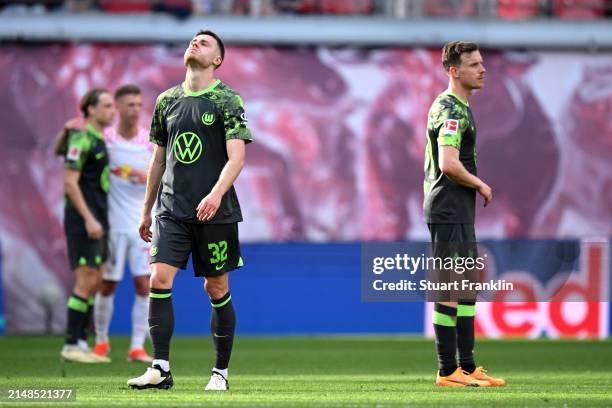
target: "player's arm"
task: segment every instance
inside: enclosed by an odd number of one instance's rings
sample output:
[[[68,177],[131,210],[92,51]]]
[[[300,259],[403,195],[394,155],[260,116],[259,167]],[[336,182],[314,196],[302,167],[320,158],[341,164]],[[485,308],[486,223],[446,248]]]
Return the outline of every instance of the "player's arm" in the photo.
[[[81,171],[69,168],[64,168],[64,186],[65,192],[72,205],[81,216],[83,218],[88,236],[92,239],[99,239],[103,236],[104,231],[102,226],[95,217],[87,205],[78,183],[80,178]]]
[[[151,212],[166,168],[166,155],[168,136],[166,124],[165,111],[166,101],[162,93],[157,99],[151,123],[149,139],[154,145],[153,153],[147,170],[145,195],[139,228],[139,236],[146,242],[150,242],[152,237],[152,233],[150,229],[152,222]]]
[[[220,205],[223,196],[231,187],[238,176],[244,165],[246,151],[245,144],[252,142],[252,136],[247,124],[243,101],[239,95],[235,94],[226,101],[224,108],[224,126],[226,142],[226,148],[228,160],[221,172],[217,182],[209,194],[203,198],[196,208],[196,216],[199,221],[209,221],[214,217]]]
[[[463,133],[467,127],[467,119],[456,116],[453,111],[450,109],[445,112],[447,115],[438,133],[437,141],[438,145],[438,164],[441,172],[455,182],[461,185],[476,189],[480,195],[482,195],[485,201],[483,206],[487,206],[492,201],[492,191],[489,186],[476,176],[472,174],[464,167],[459,158],[462,136]]]
[[[166,146],[155,145],[153,153],[149,165],[146,177],[146,187],[141,219],[141,223],[139,227],[139,233],[142,239],[147,242],[150,242],[152,235],[150,228],[152,221],[151,214],[152,208],[156,198],[166,166]]]
[[[468,171],[459,160],[459,150],[452,146],[444,145],[439,146],[439,166],[441,171],[455,182],[462,185],[476,189],[484,183],[479,178]]]
[[[79,181],[82,170],[89,155],[91,144],[86,136],[83,132],[67,130],[65,134],[65,145],[61,149],[64,155],[64,185],[65,193],[71,204],[83,219],[88,236],[92,239],[100,239],[104,233],[103,227],[95,217],[87,205],[79,185]]]
[[[438,147],[439,161],[440,170],[448,177],[455,182],[462,185],[476,189],[483,197],[485,201],[483,206],[487,206],[492,201],[492,191],[490,187],[479,178],[468,171],[459,160],[459,151],[456,147],[448,145],[443,145]]]
[[[196,209],[198,221],[207,221],[212,219],[216,213],[220,205],[222,197],[231,187],[241,171],[244,165],[246,152],[245,141],[241,139],[231,139],[226,141],[226,147],[228,155],[228,160],[221,172],[217,182],[211,191],[199,204]]]

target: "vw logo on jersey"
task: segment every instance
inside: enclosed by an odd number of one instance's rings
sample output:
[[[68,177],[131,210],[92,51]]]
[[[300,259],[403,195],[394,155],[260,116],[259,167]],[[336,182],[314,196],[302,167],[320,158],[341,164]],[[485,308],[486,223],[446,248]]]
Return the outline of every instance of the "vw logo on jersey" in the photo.
[[[184,164],[190,164],[198,160],[202,153],[203,149],[202,142],[198,135],[192,132],[183,132],[175,140],[173,146],[174,157],[180,162]]]
[[[212,125],[215,121],[215,117],[214,113],[206,112],[201,117],[203,123],[208,126]]]

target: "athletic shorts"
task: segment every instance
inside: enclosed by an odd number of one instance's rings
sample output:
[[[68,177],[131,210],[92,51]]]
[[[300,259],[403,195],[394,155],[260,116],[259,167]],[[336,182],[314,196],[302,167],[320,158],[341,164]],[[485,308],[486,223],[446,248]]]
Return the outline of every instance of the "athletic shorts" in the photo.
[[[137,233],[111,233],[109,241],[109,266],[103,275],[103,280],[118,282],[122,280],[127,262],[127,264],[133,277],[146,276],[150,275],[149,256],[150,244],[142,240]]]
[[[73,270],[80,266],[87,266],[96,268],[100,268],[106,262],[108,254],[108,250],[107,235],[105,234],[101,239],[97,240],[90,239],[86,234],[73,234],[75,233],[66,235],[69,261],[71,269]]]
[[[152,244],[150,249],[151,263],[165,263],[182,269],[186,268],[189,256],[191,253],[195,277],[216,277],[243,266],[240,250],[237,223],[225,224],[209,224],[187,223],[168,216],[156,216],[154,220]]]
[[[478,256],[474,224],[428,224],[431,238],[431,256],[441,260],[442,268],[433,268],[427,271],[428,280],[437,283],[447,283],[458,282],[449,291],[439,290],[428,292],[428,300],[441,302],[458,301],[472,301],[476,299],[477,293],[468,286],[463,286],[465,282],[469,284],[479,282],[482,270],[476,268],[476,260]],[[452,268],[447,267],[452,264]]]
[[[467,257],[477,257],[477,250],[474,224],[428,224],[431,238],[433,256],[452,257],[456,256]]]

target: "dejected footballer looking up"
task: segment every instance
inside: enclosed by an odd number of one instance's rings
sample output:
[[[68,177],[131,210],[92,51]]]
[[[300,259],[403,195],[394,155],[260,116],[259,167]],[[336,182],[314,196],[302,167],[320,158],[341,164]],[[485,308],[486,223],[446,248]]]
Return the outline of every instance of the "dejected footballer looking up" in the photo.
[[[223,62],[225,55],[224,43],[216,34],[208,30],[198,32],[190,42],[184,54],[186,77],[184,82],[161,93],[157,99],[151,126],[150,139],[155,145],[149,169],[144,204],[139,231],[145,241],[151,241],[151,265],[149,327],[154,351],[154,362],[142,376],[128,380],[128,385],[136,389],[173,387],[173,380],[170,371],[170,342],[174,327],[172,300],[173,281],[179,268],[184,268],[191,253],[196,277],[204,277],[204,287],[212,306],[211,331],[216,354],[216,360],[206,390],[228,390],[228,366],[233,344],[235,325],[235,315],[229,288],[228,272],[243,265],[238,238],[238,222],[242,221],[241,209],[233,185],[243,166],[245,158],[245,145],[253,140],[247,125],[243,102],[239,94],[215,77],[215,71]]]

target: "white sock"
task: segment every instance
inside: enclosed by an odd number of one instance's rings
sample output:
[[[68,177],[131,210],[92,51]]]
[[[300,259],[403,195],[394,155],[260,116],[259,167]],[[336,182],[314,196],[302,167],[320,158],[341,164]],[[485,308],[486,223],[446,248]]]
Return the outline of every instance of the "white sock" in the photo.
[[[87,341],[83,339],[78,339],[77,342],[77,347],[81,349],[86,352],[89,351],[89,347]]]
[[[215,371],[222,375],[226,379],[228,379],[228,370],[227,368],[222,370],[223,369],[213,368],[213,371]]]
[[[97,293],[95,302],[94,317],[96,337],[96,343],[108,343],[109,339],[108,337],[110,322],[112,317],[114,305],[114,293],[108,296],[104,296],[99,292]]]
[[[166,372],[170,371],[170,366],[169,361],[165,360],[158,359],[154,359],[152,363],[152,366],[159,365],[162,369],[162,370]]]
[[[132,336],[130,349],[143,348],[145,337],[148,331],[148,323],[149,301],[148,296],[143,296],[135,295],[132,311]]]

